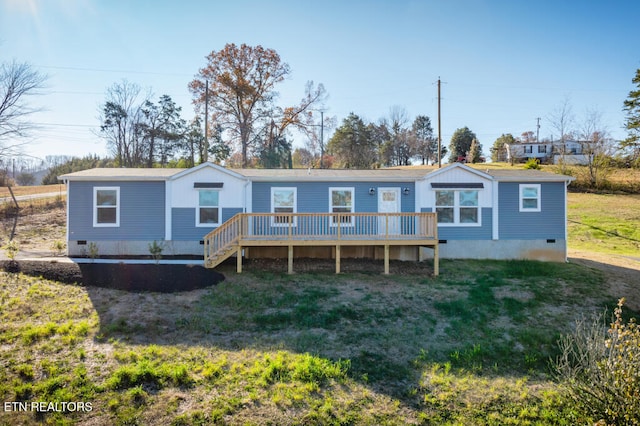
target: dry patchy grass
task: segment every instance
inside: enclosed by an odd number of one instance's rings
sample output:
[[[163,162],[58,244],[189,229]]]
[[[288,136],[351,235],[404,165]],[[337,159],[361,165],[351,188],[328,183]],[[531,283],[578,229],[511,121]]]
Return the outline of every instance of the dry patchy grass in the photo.
[[[286,275],[274,267],[253,269],[250,261],[244,274],[233,274],[233,265],[224,265],[227,280],[215,287],[181,293],[132,293],[101,288],[70,286],[35,278],[3,273],[0,279],[1,345],[0,400],[91,401],[95,409],[90,413],[50,413],[39,419],[49,423],[108,424],[409,424],[531,424],[569,424],[578,419],[559,404],[557,388],[549,376],[547,360],[556,353],[555,339],[579,313],[597,311],[610,302],[602,292],[603,276],[587,267],[531,262],[504,262],[444,261],[441,278],[431,278],[427,265],[402,275],[387,276],[365,271],[340,274],[315,272]],[[0,413],[0,423],[31,423],[38,419],[33,413]]]
[[[61,193],[66,191],[65,184],[54,184],[52,185],[28,186],[13,186],[11,189],[15,196],[30,195],[48,193]],[[11,197],[10,190],[6,187],[0,187],[0,198]]]

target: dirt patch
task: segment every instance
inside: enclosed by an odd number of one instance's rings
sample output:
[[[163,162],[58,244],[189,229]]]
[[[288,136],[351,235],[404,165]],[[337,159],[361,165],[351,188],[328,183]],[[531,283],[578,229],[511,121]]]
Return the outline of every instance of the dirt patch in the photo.
[[[384,271],[384,261],[358,258],[343,258],[340,262],[340,269],[341,273],[378,273],[382,274]],[[429,261],[419,262],[390,260],[389,265],[389,272],[393,275],[422,275],[429,276],[433,275],[433,262]],[[294,273],[304,273],[315,272],[330,273],[335,272],[335,259],[295,258],[293,262],[293,269]],[[243,261],[243,269],[252,271],[287,272],[288,268],[288,259],[277,259],[258,258],[256,259],[248,259]],[[227,262],[237,262],[233,259]]]
[[[13,240],[19,244],[19,256],[30,256],[38,257],[54,255],[56,251],[53,247],[54,242],[65,242],[66,216],[63,201],[53,201],[36,208],[28,207],[20,209],[16,220],[14,213],[1,215],[0,226],[0,247],[5,245],[13,234]]]
[[[498,299],[503,299],[507,298],[522,302],[527,302],[535,298],[535,294],[530,291],[515,288],[505,287],[498,287],[493,289],[494,296]]]
[[[569,262],[585,266],[599,270],[604,273],[607,284],[605,290],[608,294],[617,299],[625,296],[627,306],[636,312],[640,311],[640,258],[636,258],[625,256],[605,254],[576,250],[569,250]]]

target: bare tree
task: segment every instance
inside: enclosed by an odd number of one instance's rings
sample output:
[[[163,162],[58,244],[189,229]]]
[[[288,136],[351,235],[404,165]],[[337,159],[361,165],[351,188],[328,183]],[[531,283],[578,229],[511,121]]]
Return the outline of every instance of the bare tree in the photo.
[[[412,135],[408,126],[410,121],[409,116],[405,108],[395,105],[390,108],[388,118],[380,119],[379,126],[387,129],[389,133],[388,140],[383,142],[381,154],[383,163],[391,166],[410,165],[415,152],[414,148],[415,144],[412,139]]]
[[[586,165],[586,179],[591,187],[599,187],[603,183],[610,169],[610,160],[614,150],[615,144],[612,139],[608,137],[608,130],[602,125],[601,112],[596,109],[589,109],[586,112],[579,131],[579,137],[583,156],[584,154]]]
[[[142,90],[137,84],[124,80],[120,83],[116,83],[107,90],[107,99],[100,112],[100,120],[102,124],[100,128],[100,133],[111,150],[117,164],[122,167],[140,167],[144,162],[145,155],[142,129],[139,125],[143,118],[142,107],[149,98],[151,94],[143,95]]]
[[[203,109],[206,101],[214,110],[214,119],[232,134],[234,140],[240,146],[243,168],[248,165],[250,147],[259,140],[257,124],[266,118],[270,118],[276,96],[275,86],[286,78],[291,73],[288,64],[282,62],[276,51],[258,46],[227,44],[222,50],[211,52],[207,57],[207,66],[201,69],[196,77],[189,85],[197,109]],[[208,82],[210,86],[206,91]]]
[[[566,141],[572,136],[572,132],[571,128],[574,124],[574,116],[569,98],[565,97],[562,103],[548,116],[548,120],[552,128],[559,134],[560,146],[557,150],[557,152],[560,156],[560,162],[561,172],[566,172],[565,156],[566,154]]]
[[[316,126],[314,122],[314,111],[313,107],[324,102],[326,98],[326,92],[322,84],[314,85],[313,81],[308,81],[305,88],[305,95],[297,106],[283,108],[275,107],[272,111],[272,116],[263,129],[263,144],[259,149],[260,156],[264,158],[266,153],[268,157],[279,157],[283,155],[287,156],[291,156],[291,146],[285,142],[287,139],[289,129],[293,129],[297,130],[308,137],[312,137]],[[282,147],[282,151],[279,155],[277,152]],[[261,165],[267,167],[266,163]]]
[[[14,61],[9,63],[0,64],[0,157],[19,154],[20,149],[25,144],[23,140],[35,126],[33,122],[28,120],[29,116],[40,110],[30,106],[27,101],[28,97],[40,94],[48,77],[36,71],[27,63],[19,63]]]

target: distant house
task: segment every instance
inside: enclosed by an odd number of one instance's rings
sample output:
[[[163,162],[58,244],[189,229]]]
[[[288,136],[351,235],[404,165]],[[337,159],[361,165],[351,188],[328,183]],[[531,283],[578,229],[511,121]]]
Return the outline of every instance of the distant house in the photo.
[[[59,176],[67,184],[67,246],[69,256],[86,256],[91,245],[103,256],[140,256],[149,254],[149,245],[156,241],[164,246],[163,256],[200,255],[211,268],[232,255],[238,258],[240,271],[242,257],[288,257],[290,268],[295,257],[320,257],[336,259],[336,271],[341,257],[361,257],[408,260],[434,259],[443,258],[567,260],[567,230],[566,189],[572,177],[532,170],[479,170],[457,163],[438,169],[418,169],[341,170],[333,169],[228,169],[208,162],[189,169],[163,169],[99,168]]]
[[[558,164],[562,162],[566,164],[587,164],[589,158],[585,151],[589,151],[588,149],[590,142],[586,141],[565,140],[565,141],[558,140],[550,142],[546,141],[540,142],[518,142],[506,145],[507,157],[507,161],[516,163],[521,162],[525,162],[530,159],[538,159],[541,163],[554,164]]]

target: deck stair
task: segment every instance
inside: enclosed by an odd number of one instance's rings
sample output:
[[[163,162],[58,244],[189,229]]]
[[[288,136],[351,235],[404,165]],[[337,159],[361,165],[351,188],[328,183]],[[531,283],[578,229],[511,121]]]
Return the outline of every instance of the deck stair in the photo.
[[[242,214],[237,214],[231,219],[207,235],[204,240],[204,257],[205,267],[210,268],[214,268],[236,253],[238,248],[238,243],[240,239],[240,229]]]
[[[437,214],[430,212],[417,212],[415,213],[239,213],[204,237],[204,263],[206,268],[213,268],[235,254],[237,258],[237,272],[242,272],[243,248],[254,247],[288,247],[288,272],[293,273],[293,248],[297,246],[335,246],[336,273],[340,273],[340,260],[341,246],[379,246],[384,248],[384,273],[389,274],[389,250],[391,246],[411,246],[432,248],[434,252],[434,275],[438,275],[438,251]]]

